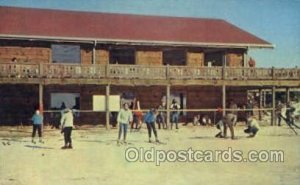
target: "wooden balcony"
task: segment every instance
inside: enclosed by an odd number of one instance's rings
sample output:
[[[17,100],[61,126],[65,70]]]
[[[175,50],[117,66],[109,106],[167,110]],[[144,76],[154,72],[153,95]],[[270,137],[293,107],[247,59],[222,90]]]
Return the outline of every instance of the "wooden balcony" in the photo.
[[[92,65],[64,64],[49,64],[13,63],[0,63],[0,82],[3,83],[30,82],[34,83],[40,80],[43,80],[49,82],[63,80],[67,83],[69,82],[78,83],[92,83],[98,84],[100,79],[103,83],[107,83],[107,81],[126,80],[136,81],[141,80],[147,81],[151,86],[151,81],[167,82],[168,81],[176,81],[180,84],[189,80],[193,80],[196,84],[202,81],[214,81],[215,84],[219,81],[238,82],[244,82],[253,81],[254,83],[263,81],[272,82],[273,86],[275,81],[280,84],[285,81],[285,84],[291,83],[295,86],[300,86],[300,69],[296,68],[286,68],[282,69],[272,68],[242,68],[204,67],[182,66],[153,66],[131,65],[117,65],[113,64],[109,65]]]

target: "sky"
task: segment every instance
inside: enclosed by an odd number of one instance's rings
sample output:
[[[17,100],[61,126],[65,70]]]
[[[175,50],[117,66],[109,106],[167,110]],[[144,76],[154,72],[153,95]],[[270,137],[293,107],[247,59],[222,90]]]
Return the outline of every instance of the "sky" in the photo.
[[[168,16],[185,17],[217,18],[226,20],[247,31],[275,45],[275,49],[250,49],[248,54],[255,59],[258,67],[292,67],[299,66],[300,62],[300,0],[0,0],[0,6],[30,7],[35,8],[41,8],[84,11],[101,12],[119,13]]]

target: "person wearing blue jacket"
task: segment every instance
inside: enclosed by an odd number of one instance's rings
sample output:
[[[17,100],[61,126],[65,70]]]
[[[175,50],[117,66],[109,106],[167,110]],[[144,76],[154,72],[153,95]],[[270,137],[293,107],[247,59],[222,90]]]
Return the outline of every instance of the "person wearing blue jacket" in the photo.
[[[146,123],[148,132],[149,140],[150,144],[152,142],[151,140],[151,136],[152,130],[155,136],[155,141],[158,142],[159,142],[156,129],[155,126],[156,119],[157,113],[156,109],[150,109],[150,111],[146,113],[145,117],[144,118],[144,122]]]
[[[36,131],[38,131],[39,141],[41,143],[43,143],[42,138],[42,130],[43,120],[43,116],[41,115],[39,110],[36,110],[35,114],[33,115],[31,119],[33,123],[32,141],[32,143],[35,143],[34,138],[36,134]]]

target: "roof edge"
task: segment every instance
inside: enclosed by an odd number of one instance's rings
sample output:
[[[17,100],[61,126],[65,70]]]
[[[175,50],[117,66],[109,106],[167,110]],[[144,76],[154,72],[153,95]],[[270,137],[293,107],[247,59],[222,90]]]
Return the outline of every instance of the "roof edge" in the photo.
[[[92,44],[97,43],[118,44],[141,45],[156,45],[179,46],[189,46],[198,47],[203,46],[207,47],[230,48],[267,48],[271,49],[275,48],[275,45],[271,44],[260,44],[238,43],[229,43],[207,42],[208,43],[200,42],[187,42],[165,41],[160,41],[138,40],[128,40],[124,39],[94,38],[71,37],[50,36],[28,35],[18,35],[4,34],[0,34],[0,39],[16,39],[25,40],[36,41],[34,40],[40,41],[44,41],[67,42],[71,42],[88,43]]]

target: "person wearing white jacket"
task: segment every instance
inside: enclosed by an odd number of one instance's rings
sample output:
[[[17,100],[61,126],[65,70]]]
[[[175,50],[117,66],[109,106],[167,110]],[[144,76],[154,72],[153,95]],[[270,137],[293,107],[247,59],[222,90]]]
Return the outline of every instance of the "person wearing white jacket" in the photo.
[[[64,149],[71,149],[73,148],[72,143],[71,135],[73,127],[73,114],[72,110],[71,110],[67,108],[63,111],[63,115],[62,115],[60,123],[61,123],[61,133],[64,133],[64,137],[65,145],[61,148]]]
[[[133,117],[132,112],[129,108],[129,106],[126,102],[123,106],[123,108],[121,108],[118,114],[117,121],[119,125],[119,130],[117,143],[119,146],[122,133],[122,129],[124,133],[123,138],[123,143],[126,144],[127,129],[129,124],[133,121]]]

